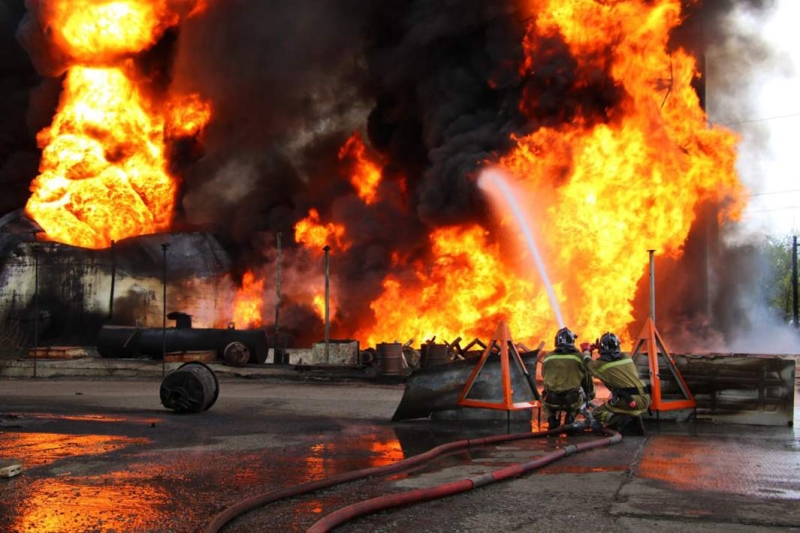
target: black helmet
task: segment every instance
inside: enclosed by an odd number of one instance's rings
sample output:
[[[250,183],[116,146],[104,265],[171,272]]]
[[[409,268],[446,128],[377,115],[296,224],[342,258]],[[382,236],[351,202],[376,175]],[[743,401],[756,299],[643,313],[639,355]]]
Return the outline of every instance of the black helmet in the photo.
[[[599,341],[599,345],[598,350],[601,354],[617,354],[621,352],[620,341],[618,337],[614,333],[610,332],[605,332],[607,333],[603,334]]]
[[[570,347],[574,347],[575,340],[579,337],[568,328],[565,327],[560,329],[557,333],[555,337],[555,348]]]

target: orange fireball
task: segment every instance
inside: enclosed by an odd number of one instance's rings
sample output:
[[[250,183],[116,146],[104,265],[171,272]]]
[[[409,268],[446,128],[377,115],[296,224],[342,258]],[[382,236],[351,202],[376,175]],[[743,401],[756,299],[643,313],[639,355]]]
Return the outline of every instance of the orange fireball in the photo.
[[[141,91],[138,73],[128,58],[153,46],[167,29],[179,22],[179,14],[170,8],[182,3],[163,0],[55,0],[43,4],[44,25],[53,31],[53,41],[70,60],[57,113],[51,125],[39,133],[37,140],[43,151],[39,175],[31,185],[32,193],[25,210],[45,230],[47,239],[88,248],[105,248],[114,240],[167,230],[172,222],[177,186],[177,180],[169,174],[166,155],[168,139],[197,135],[211,117],[210,106],[195,95],[176,96],[159,101]],[[185,8],[198,8],[194,1],[184,0]]]
[[[237,328],[259,328],[262,324],[262,310],[264,294],[264,279],[256,279],[255,275],[252,270],[248,270],[243,276],[241,286],[236,293],[233,306],[233,320]]]
[[[320,220],[320,216],[317,210],[313,208],[310,209],[307,217],[296,223],[295,228],[295,240],[306,248],[317,254],[321,253],[323,248],[327,245],[334,249],[341,251],[347,250],[351,244],[345,237],[346,228],[342,225],[333,223],[322,224]]]
[[[359,197],[367,204],[371,204],[375,202],[377,198],[377,189],[381,179],[381,167],[366,156],[366,148],[360,134],[355,131],[341,148],[338,155],[339,159],[350,162],[352,168],[350,176],[351,183],[355,187]]]

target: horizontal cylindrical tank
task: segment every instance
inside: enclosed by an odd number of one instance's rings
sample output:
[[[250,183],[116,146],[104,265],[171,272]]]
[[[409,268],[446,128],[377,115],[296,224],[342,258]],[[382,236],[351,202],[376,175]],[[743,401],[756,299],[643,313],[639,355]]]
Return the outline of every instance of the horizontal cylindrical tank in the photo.
[[[231,343],[238,342],[246,347],[250,355],[248,362],[262,364],[266,361],[268,348],[266,333],[259,329],[238,330],[230,328],[224,329],[188,329],[168,328],[164,331],[160,328],[140,328],[129,326],[103,326],[98,333],[97,348],[101,356],[107,358],[129,358],[145,356],[160,360],[165,352],[215,350],[221,360],[224,356],[224,350]]]

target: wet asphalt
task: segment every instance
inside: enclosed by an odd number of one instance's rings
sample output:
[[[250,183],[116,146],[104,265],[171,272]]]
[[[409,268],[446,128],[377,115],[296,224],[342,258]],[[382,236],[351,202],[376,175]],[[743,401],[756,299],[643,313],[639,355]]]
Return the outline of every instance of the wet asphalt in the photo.
[[[160,405],[158,380],[21,379],[0,381],[0,463],[21,462],[24,473],[11,479],[0,479],[0,530],[19,532],[64,532],[73,531],[152,532],[199,531],[215,514],[244,498],[357,469],[389,464],[452,440],[536,429],[536,424],[470,424],[424,420],[393,423],[389,421],[402,395],[403,386],[368,383],[283,383],[252,380],[221,380],[218,400],[206,413],[177,415]],[[533,473],[454,496],[356,519],[336,531],[641,531],[800,531],[800,435],[795,427],[755,427],[692,422],[648,423],[646,436],[627,437],[619,444],[570,456]],[[536,458],[566,445],[597,438],[591,435],[531,439],[454,453],[406,473],[354,482],[258,509],[231,522],[223,531],[304,531],[329,512],[361,500],[457,480]]]

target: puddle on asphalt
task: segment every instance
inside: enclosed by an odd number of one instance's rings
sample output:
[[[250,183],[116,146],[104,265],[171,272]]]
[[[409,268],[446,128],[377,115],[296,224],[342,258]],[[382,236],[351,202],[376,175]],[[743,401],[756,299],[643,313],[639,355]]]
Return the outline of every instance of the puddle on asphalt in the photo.
[[[9,432],[0,434],[0,459],[12,460],[22,463],[24,469],[28,469],[48,465],[63,459],[107,454],[135,444],[147,444],[150,440],[143,438],[132,438],[109,435],[81,435],[50,433],[28,433]]]
[[[10,531],[52,532],[105,530],[125,531],[139,528],[144,522],[157,523],[141,516],[143,511],[148,514],[155,514],[154,507],[163,497],[160,489],[148,481],[150,474],[140,471],[136,473],[116,472],[100,475],[82,475],[75,470],[87,468],[87,458],[102,456],[131,446],[148,444],[149,439],[102,435],[79,435],[56,433],[31,433],[7,432],[0,434],[0,459],[12,460],[23,464],[23,474],[5,482],[4,505],[13,519],[8,525]],[[33,469],[53,466],[46,477],[29,472]],[[60,461],[64,462],[63,467],[53,465]]]
[[[781,445],[779,441],[756,443],[751,439],[718,438],[706,437],[701,440],[684,436],[672,435],[667,437],[656,436],[648,441],[637,470],[638,477],[661,481],[684,490],[711,491],[743,495],[767,495],[772,498],[791,499],[800,499],[800,479],[796,476],[800,468],[800,454]]]
[[[66,479],[57,478],[38,479],[26,484],[13,494],[11,503],[16,515],[9,530],[18,532],[61,533],[68,531],[146,531],[158,527],[172,511],[168,504],[167,494],[145,469],[135,473],[119,472],[98,476],[79,476]],[[23,482],[22,478],[13,482]]]

